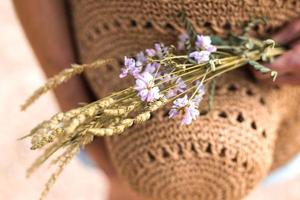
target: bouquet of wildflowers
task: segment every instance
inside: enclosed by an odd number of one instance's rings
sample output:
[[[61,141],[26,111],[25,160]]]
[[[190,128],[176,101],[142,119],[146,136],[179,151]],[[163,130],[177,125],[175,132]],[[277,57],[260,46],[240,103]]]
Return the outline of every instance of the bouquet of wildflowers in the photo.
[[[184,23],[187,33],[180,35],[177,46],[166,46],[161,43],[156,43],[153,48],[140,52],[133,58],[125,57],[123,67],[118,78],[124,78],[131,75],[135,80],[135,85],[124,90],[112,93],[111,95],[86,105],[71,110],[64,113],[58,113],[51,118],[37,125],[25,138],[30,137],[32,145],[31,149],[44,149],[44,153],[36,160],[28,171],[29,175],[42,164],[59,149],[63,149],[63,153],[55,158],[53,163],[58,164],[58,169],[50,178],[40,198],[43,198],[65,166],[76,154],[82,147],[91,142],[95,136],[109,136],[121,134],[128,128],[134,125],[143,123],[151,118],[151,113],[163,107],[169,107],[169,116],[170,120],[180,117],[182,125],[190,125],[199,115],[199,107],[204,95],[209,95],[211,106],[214,92],[215,79],[225,73],[247,65],[263,73],[270,73],[270,77],[276,78],[276,72],[258,63],[258,61],[266,62],[283,53],[283,49],[276,46],[272,40],[260,40],[250,37],[247,30],[255,23],[250,23],[243,35],[239,36],[230,36],[226,41],[216,36],[199,35],[185,18]],[[47,91],[66,81],[76,74],[82,73],[87,68],[98,68],[112,60],[100,60],[91,64],[77,65],[60,73],[51,79],[34,93],[25,103],[22,108],[25,109],[39,97]],[[207,84],[210,89],[207,93]]]

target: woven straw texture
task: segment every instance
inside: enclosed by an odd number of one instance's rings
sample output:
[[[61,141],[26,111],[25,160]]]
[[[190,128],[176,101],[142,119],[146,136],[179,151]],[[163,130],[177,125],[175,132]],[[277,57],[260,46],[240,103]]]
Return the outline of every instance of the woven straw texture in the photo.
[[[112,137],[106,139],[110,155],[119,174],[141,195],[150,199],[161,200],[202,200],[238,200],[245,196],[270,170],[283,164],[291,158],[300,148],[300,137],[297,133],[300,127],[300,114],[297,108],[300,97],[300,88],[289,86],[261,86],[252,79],[247,71],[237,71],[219,79],[215,98],[213,111],[208,112],[205,103],[202,104],[201,117],[190,126],[181,126],[177,120],[169,120],[163,110],[154,114],[151,120],[143,125],[136,126],[127,131],[125,135]],[[176,13],[184,11],[200,33],[216,33],[222,35],[241,32],[247,21],[252,18],[265,17],[269,18],[269,25],[255,27],[255,34],[262,37],[275,31],[289,21],[297,17],[300,12],[300,1],[290,0],[170,0],[69,0],[71,8],[76,39],[81,62],[88,63],[100,58],[115,58],[119,61],[96,71],[91,71],[86,74],[97,96],[102,97],[113,91],[126,88],[133,80],[120,80],[118,76],[124,55],[133,55],[139,51],[152,46],[154,42],[159,41],[169,44],[174,43],[183,30]]]

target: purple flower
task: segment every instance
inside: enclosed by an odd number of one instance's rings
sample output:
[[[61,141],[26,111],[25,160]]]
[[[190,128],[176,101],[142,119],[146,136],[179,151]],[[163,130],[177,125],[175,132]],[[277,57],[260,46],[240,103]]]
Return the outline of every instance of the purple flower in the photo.
[[[120,78],[123,78],[127,76],[134,67],[135,69],[135,60],[133,58],[129,58],[125,56],[124,59],[124,64],[125,68],[124,66],[121,70],[122,71],[120,75]]]
[[[168,47],[166,47],[162,44],[161,43],[157,43],[153,46],[155,46],[156,54],[159,58],[161,58],[165,55],[164,54],[168,53]]]
[[[178,110],[177,109],[173,109],[173,108],[169,111],[168,116],[169,114],[169,118],[175,118],[178,114]]]
[[[150,57],[158,56],[156,57],[161,58],[165,55],[164,54],[168,52],[168,47],[165,47],[163,44],[159,43],[155,43],[154,45],[154,49],[147,49],[145,50],[147,55]]]
[[[142,51],[137,54],[136,55],[136,65],[137,67],[141,67],[147,60],[147,58],[145,56],[143,51]]]
[[[162,44],[158,43],[156,43],[155,42],[154,47],[156,51],[157,52],[162,51]]]
[[[180,108],[184,107],[188,104],[189,100],[188,102],[188,96],[187,95],[183,96],[185,97],[179,98],[174,101],[173,108]]]
[[[136,66],[135,68],[131,70],[131,75],[135,78],[138,76],[141,71],[141,69],[143,68],[139,67]]]
[[[206,46],[206,50],[211,53],[218,51],[217,50],[217,48],[215,46],[211,45],[207,47]]]
[[[163,48],[162,44],[158,43],[155,43],[154,46],[156,53],[156,54],[160,59],[163,55],[163,52],[164,48],[163,50],[164,46]]]
[[[197,93],[193,99],[192,100],[193,103],[198,106],[201,102],[203,99],[203,97],[205,93],[205,88],[203,84],[199,81],[197,81],[196,86]]]
[[[138,53],[137,52],[136,57],[137,61],[142,62],[140,63],[145,63],[147,61],[147,57],[146,59],[144,52],[142,51]]]
[[[179,91],[180,92],[184,92],[186,89],[186,85],[184,81],[183,82],[182,78],[178,77],[180,78],[177,78],[175,83],[176,85],[176,87],[168,91],[167,96],[166,94],[166,98],[171,98],[177,95]]]
[[[140,66],[136,66],[136,62],[135,59],[131,58],[129,58],[125,56],[124,59],[124,66],[121,70],[121,74],[119,76],[120,78],[124,78],[125,77],[129,74],[134,75],[132,76],[137,76],[140,71],[141,71],[141,67]]]
[[[150,57],[154,57],[156,55],[156,51],[153,49],[146,49],[145,51],[148,56]]]
[[[173,118],[178,115],[180,109],[185,107],[189,102],[188,100],[188,96],[186,94],[185,96],[181,98],[177,98],[173,103],[172,108],[169,113],[169,118]]]
[[[130,71],[126,68],[121,68],[121,72],[119,76],[121,78],[123,78],[127,76],[129,72]]]
[[[135,88],[138,92],[138,94],[140,97],[142,101],[144,101],[151,102],[160,98],[161,97],[159,89],[154,83],[154,78],[149,72],[145,72],[142,74],[137,76],[137,78]]]
[[[197,35],[196,41],[195,43],[197,48],[207,49],[205,48],[211,45],[211,38],[208,36],[201,35]]]
[[[195,95],[195,96],[192,100],[193,103],[197,105],[199,105],[203,99],[203,95]]]
[[[185,107],[184,115],[182,121],[180,122],[184,125],[187,125],[191,124],[193,120],[196,120],[199,115],[199,111],[193,103],[190,103],[188,107]]]
[[[130,68],[134,68],[135,66],[135,60],[132,58],[128,58],[126,55],[124,58],[124,63],[125,67]]]
[[[203,84],[198,80],[197,80],[195,85],[197,90],[197,93],[200,94],[204,95],[205,91],[205,88]]]
[[[210,60],[209,55],[210,57],[210,52],[206,51],[195,51],[191,53],[190,52],[189,57],[193,59],[199,64],[206,62]]]
[[[209,36],[197,35],[196,41],[195,43],[197,48],[199,48],[203,50],[205,50],[212,53],[213,52],[214,52],[218,49],[210,43],[212,43],[210,36],[209,38]]]
[[[191,100],[190,102],[187,95],[184,96],[184,97],[176,99],[173,103],[172,109],[169,112],[169,118],[173,118],[177,116],[181,109],[184,113],[181,123],[184,125],[188,125],[191,124],[193,120],[197,120],[196,119],[199,115],[199,110],[198,110],[196,105]]]
[[[180,35],[178,39],[179,39],[177,45],[178,50],[184,50],[185,48],[185,44],[186,42],[189,38],[187,34],[185,33],[184,33]]]
[[[159,66],[159,63],[155,62],[147,64],[144,71],[147,72],[148,72],[153,75],[154,75],[154,74]]]
[[[177,95],[177,90],[175,89],[170,89],[166,95],[167,100],[168,99],[173,97]]]
[[[176,82],[176,90],[180,92],[182,92],[186,90],[186,85],[184,81],[183,81],[181,77],[180,77],[176,80],[175,84]]]

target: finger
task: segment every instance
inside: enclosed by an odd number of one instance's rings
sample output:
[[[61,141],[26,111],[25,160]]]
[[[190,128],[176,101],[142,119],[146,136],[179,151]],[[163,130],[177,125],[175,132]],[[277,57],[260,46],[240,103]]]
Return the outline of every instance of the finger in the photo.
[[[299,70],[300,72],[300,58],[299,60],[300,52],[300,45],[296,46],[291,50],[285,53],[281,56],[276,59],[273,63],[264,63],[265,66],[277,72],[278,74],[278,76],[289,74],[298,73]],[[271,78],[269,73],[265,74],[262,73],[254,70],[253,70],[253,74],[256,78],[262,80]]]
[[[274,82],[273,80],[269,78],[263,79],[259,79],[259,81],[261,84],[268,85],[281,85],[285,84],[298,85],[300,84],[300,74],[286,74],[278,76]]]
[[[285,44],[287,44],[292,41],[296,39],[300,36],[300,20],[297,20],[289,24],[283,29],[273,36],[273,39],[277,42],[284,45]]]
[[[300,78],[299,74],[297,75],[284,75],[277,78],[276,81],[277,84],[283,84],[298,85],[300,84]]]
[[[300,61],[299,57],[300,53],[300,49],[299,48],[297,49],[295,48],[285,53],[281,56],[276,59],[275,61],[270,64],[267,65],[267,66],[281,74],[298,71],[300,68]]]
[[[267,73],[263,73],[253,69],[252,71],[251,69],[251,71],[254,76],[255,77],[259,80],[268,80],[268,78],[271,82],[273,79],[271,75],[271,72]],[[283,75],[289,74],[292,73],[290,69],[289,68],[285,69],[285,68],[281,70],[277,70],[273,69],[273,68],[270,63],[266,64],[268,63],[263,63],[263,65],[277,72],[277,77]]]
[[[263,80],[272,79],[270,74],[268,72],[267,74],[259,72],[260,71],[252,70],[252,72],[254,76],[255,77],[260,80]]]
[[[298,40],[292,42],[294,43],[290,44],[290,45],[293,49],[297,49],[300,48],[300,39]],[[298,37],[300,38],[300,36]]]
[[[295,85],[295,84],[299,85],[300,83],[300,72],[296,73],[292,73],[294,74],[289,73],[283,74],[279,76],[277,76],[276,80],[271,82],[272,81],[268,81],[269,83],[282,85],[283,84],[290,84]]]

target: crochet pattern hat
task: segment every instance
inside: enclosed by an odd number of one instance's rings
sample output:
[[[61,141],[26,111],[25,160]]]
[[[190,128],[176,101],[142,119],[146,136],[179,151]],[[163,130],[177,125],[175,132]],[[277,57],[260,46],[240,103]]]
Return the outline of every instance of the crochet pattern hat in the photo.
[[[293,156],[300,148],[300,137],[297,131],[300,127],[300,114],[297,108],[300,97],[300,88],[289,86],[264,86],[256,84],[247,71],[236,71],[221,78],[218,82],[214,104],[214,108],[210,113],[203,103],[201,113],[201,117],[190,126],[181,126],[178,121],[167,119],[163,110],[156,113],[151,120],[142,125],[131,128],[123,136],[116,136],[106,139],[110,155],[117,171],[132,187],[142,195],[151,199],[161,200],[176,199],[180,200],[187,199],[238,200],[245,196],[269,171],[271,167],[275,168],[283,164]],[[183,30],[177,15],[180,11],[185,12],[199,33],[215,33],[223,36],[229,33],[239,33],[250,18],[267,17],[269,22],[265,25],[255,27],[256,35],[263,36],[274,31],[285,23],[297,17],[300,12],[300,2],[291,0],[238,0],[234,1],[224,0],[110,0],[69,0],[70,2],[76,39],[78,44],[80,58],[83,63],[89,63],[99,58],[116,58],[119,62],[96,71],[87,72],[87,76],[97,96],[102,97],[113,91],[126,88],[133,80],[124,81],[118,78],[123,56],[132,55],[143,49],[151,47],[155,41],[159,41],[168,44],[174,44],[178,36]]]

